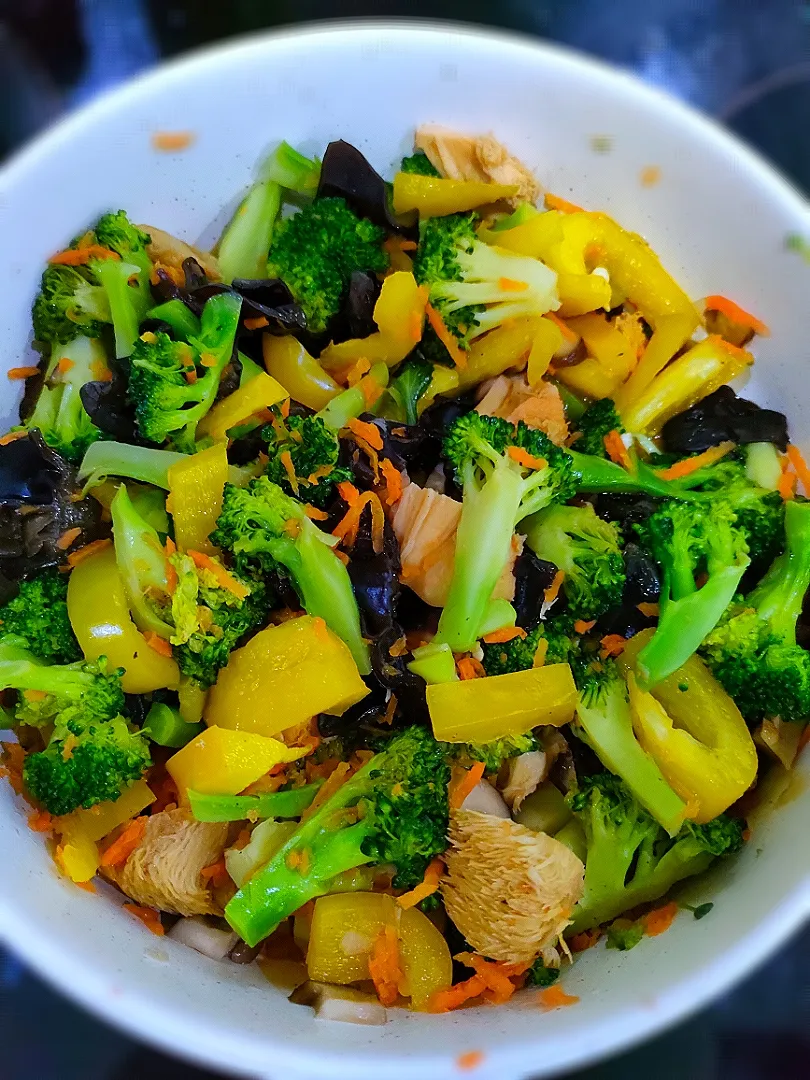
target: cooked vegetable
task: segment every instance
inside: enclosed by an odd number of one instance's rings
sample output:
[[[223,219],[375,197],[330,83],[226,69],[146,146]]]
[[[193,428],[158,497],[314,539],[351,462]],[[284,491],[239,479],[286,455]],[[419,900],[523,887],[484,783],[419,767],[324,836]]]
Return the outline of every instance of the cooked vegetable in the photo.
[[[403,158],[400,165],[400,171],[404,173],[413,173],[426,176],[438,177],[441,173],[434,167],[425,153],[421,151],[417,151],[411,155]]]
[[[176,545],[181,552],[196,551],[208,555],[216,555],[216,548],[209,538],[215,527],[222,505],[224,487],[230,476],[225,444],[219,443],[173,462],[168,468],[167,483],[169,494],[167,505],[172,517]]]
[[[182,795],[191,790],[204,795],[235,795],[257,780],[278,764],[296,760],[306,751],[302,748],[288,747],[280,741],[250,732],[229,730],[213,726],[209,727],[171,757],[165,765]]]
[[[70,623],[67,606],[67,577],[53,569],[47,569],[33,577],[20,583],[19,594],[0,609],[0,644],[8,635],[21,639],[21,644],[41,660],[65,664],[80,660],[81,653]]]
[[[163,747],[179,748],[184,746],[204,730],[201,723],[189,723],[185,721],[177,710],[164,703],[158,702],[153,702],[149,709],[141,731],[152,741]]]
[[[784,453],[788,443],[787,421],[784,414],[758,406],[753,402],[738,397],[730,386],[722,386],[701,401],[668,420],[660,431],[665,452],[682,455],[698,453],[726,441],[742,444],[772,443]]]
[[[297,818],[309,807],[324,781],[317,782],[297,788],[258,795],[227,795],[208,794],[189,789],[187,793],[192,812],[198,821],[228,821],[251,820],[255,818]]]
[[[185,459],[187,455],[175,452],[111,441],[93,443],[87,450],[78,471],[78,480],[85,483],[85,490],[91,489],[112,476],[135,480],[169,490],[168,471],[172,465]]]
[[[576,425],[578,434],[574,443],[576,450],[580,453],[606,458],[605,438],[613,431],[624,434],[624,429],[615,404],[611,398],[604,398],[591,404],[578,419]]]
[[[355,480],[351,468],[337,465],[340,444],[336,435],[319,416],[290,416],[284,420],[280,415],[263,428],[262,435],[267,443],[269,460],[264,474],[288,495],[320,508],[327,506],[334,496],[336,487],[341,482]]]
[[[39,430],[46,443],[72,462],[78,462],[91,444],[103,436],[93,423],[84,408],[79,392],[83,385],[108,373],[105,351],[100,342],[86,337],[77,337],[55,351],[45,373],[45,380],[33,410],[26,420],[26,428]]]
[[[264,415],[267,410],[288,398],[288,393],[279,382],[261,370],[257,370],[252,377],[241,383],[239,388],[216,403],[200,423],[199,432],[201,437],[220,441],[239,432],[243,426],[256,424],[255,417]],[[243,376],[247,369],[245,361],[248,359],[240,357]]]
[[[516,196],[518,185],[492,183],[475,180],[458,180],[432,176],[428,174],[408,171],[395,174],[393,185],[393,206],[396,213],[404,214],[417,209],[421,219],[440,217],[466,211]]]
[[[112,719],[124,709],[124,697],[121,687],[121,671],[109,670],[103,657],[97,663],[80,661],[65,665],[47,665],[26,649],[22,640],[4,636],[0,641],[0,688],[20,691],[20,699],[15,710],[18,721],[32,725],[41,726],[78,717],[90,721]]]
[[[255,184],[241,202],[219,241],[217,252],[218,261],[223,281],[230,284],[235,278],[257,279],[264,276],[268,252],[281,203],[281,186],[273,179],[265,177]]]
[[[323,409],[334,398],[341,393],[341,387],[321,366],[317,360],[309,354],[305,347],[294,338],[264,334],[262,343],[264,364],[269,374],[282,386],[292,399],[314,410]]]
[[[411,360],[406,362],[394,381],[389,387],[388,392],[398,408],[399,415],[395,418],[402,419],[406,424],[415,425],[418,421],[418,403],[426,392],[432,379],[433,367],[426,360]]]
[[[480,743],[448,743],[450,757],[465,765],[476,762],[483,763],[486,774],[497,773],[504,763],[520,755],[536,751],[538,744],[536,737],[530,731],[522,734],[505,736],[494,740]]]

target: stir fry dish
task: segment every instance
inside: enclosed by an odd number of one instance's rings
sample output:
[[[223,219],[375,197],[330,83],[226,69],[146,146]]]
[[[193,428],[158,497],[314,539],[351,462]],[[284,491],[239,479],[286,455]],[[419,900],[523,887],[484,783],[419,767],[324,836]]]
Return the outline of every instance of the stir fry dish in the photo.
[[[20,423],[0,440],[0,686],[5,717],[2,769],[66,880],[118,900],[147,927],[221,961],[256,964],[324,1018],[378,1024],[392,1006],[437,1012],[506,1000],[533,986],[549,1008],[576,1001],[553,982],[597,940],[626,951],[685,917],[678,884],[737,854],[751,837],[747,820],[765,775],[794,768],[810,718],[810,628],[804,608],[810,573],[810,474],[781,414],[741,397],[729,386],[753,365],[752,340],[768,328],[724,295],[690,300],[639,235],[550,193],[494,138],[424,127],[390,183],[348,142],[331,142],[318,162],[281,143],[211,253],[111,210],[49,259],[32,310],[37,363],[10,369],[25,384]]]

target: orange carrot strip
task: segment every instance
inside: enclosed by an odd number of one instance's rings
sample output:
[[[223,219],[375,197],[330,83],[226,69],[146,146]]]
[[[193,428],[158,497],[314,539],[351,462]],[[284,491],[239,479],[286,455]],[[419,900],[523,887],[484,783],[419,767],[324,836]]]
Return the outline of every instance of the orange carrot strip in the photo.
[[[493,1004],[503,1004],[509,1000],[521,984],[512,981],[525,973],[530,964],[526,963],[519,964],[491,961],[486,959],[478,954],[469,952],[461,952],[453,958],[469,967],[485,981],[487,989],[486,999]]]
[[[4,742],[0,744],[2,764],[0,768],[0,776],[6,776],[13,791],[17,794],[23,794],[23,770],[25,758],[25,753],[22,747],[17,743],[10,743]]]
[[[603,934],[599,927],[573,935],[569,940],[569,945],[573,953],[577,953],[585,951],[595,945]]]
[[[484,774],[485,766],[483,762],[475,762],[469,770],[465,770],[455,783],[451,783],[451,789],[449,795],[449,804],[451,809],[459,809],[467,797],[481,780]]]
[[[525,638],[527,635],[525,629],[515,626],[513,627],[504,627],[488,634],[483,637],[483,641],[488,644],[503,643],[513,640],[516,637]]]
[[[501,277],[498,282],[499,288],[503,291],[513,291],[518,292],[528,290],[528,285],[526,282],[513,279],[506,277]]]
[[[574,622],[573,627],[574,631],[578,634],[583,634],[588,632],[595,624],[596,620],[586,621],[581,619]]]
[[[253,330],[260,329],[269,325],[268,319],[264,316],[260,316],[253,318],[247,318],[243,319],[243,326],[248,330]]]
[[[24,380],[39,374],[39,369],[35,366],[21,366],[19,367],[13,367],[8,371],[7,376],[10,380]]]
[[[656,474],[662,479],[668,480],[682,478],[704,467],[715,463],[725,456],[734,448],[735,444],[730,441],[725,441],[698,454],[678,462],[666,469],[660,471]]]
[[[657,936],[663,933],[670,928],[679,910],[677,903],[672,901],[659,908],[655,909],[644,916],[642,920],[645,928],[645,933],[649,936]]]
[[[545,1009],[554,1009],[569,1006],[578,1003],[580,999],[578,996],[570,995],[564,992],[561,987],[555,985],[546,988],[539,992],[537,996],[538,1003]]]
[[[471,1070],[476,1068],[485,1060],[485,1054],[479,1050],[473,1050],[458,1055],[455,1062],[458,1069],[465,1071]]]
[[[374,553],[378,554],[383,550],[385,519],[383,508],[377,495],[373,492],[365,492],[351,503],[347,512],[331,533],[339,539],[345,538],[350,547],[355,543],[361,517],[366,505],[370,505],[372,516],[372,528],[371,532]]]
[[[434,858],[426,869],[422,882],[414,888],[396,899],[399,906],[406,909],[413,907],[429,896],[434,894],[438,889],[441,878],[445,871],[445,866],[441,858]]]
[[[544,203],[546,208],[550,210],[556,210],[566,214],[570,213],[583,212],[583,208],[563,198],[548,192],[544,194]]]
[[[810,470],[803,456],[796,446],[789,444],[786,451],[787,458],[795,473],[798,480],[801,484],[806,496],[810,496]]]
[[[386,503],[389,507],[393,507],[401,498],[403,493],[402,474],[387,457],[381,461],[381,470],[386,483],[386,492],[385,499]]]
[[[464,369],[468,363],[465,353],[459,346],[455,337],[445,324],[440,314],[431,304],[427,303],[425,310],[430,325],[445,348],[458,369]]]
[[[193,133],[189,131],[179,131],[175,132],[161,131],[157,131],[152,134],[151,139],[151,144],[153,149],[160,152],[175,152],[183,150],[189,147],[194,141],[195,137]]]
[[[81,529],[78,527],[74,527],[61,534],[56,543],[57,549],[64,551],[72,545],[81,534]]]
[[[445,1013],[456,1009],[467,1002],[481,995],[487,988],[487,983],[483,977],[477,974],[464,981],[448,988],[435,991],[431,996],[427,1004],[427,1011],[433,1013]]]
[[[388,925],[381,929],[374,941],[368,964],[370,976],[381,1004],[388,1006],[393,1006],[399,995],[398,986],[403,977],[397,932],[394,926]]]
[[[75,365],[74,361],[67,357],[62,357],[58,362],[55,369],[61,374],[65,374],[71,370]]]
[[[123,866],[131,855],[140,844],[147,824],[147,817],[139,816],[130,821],[116,839],[101,855],[100,866],[111,867]]]
[[[53,827],[53,819],[51,814],[43,810],[33,812],[28,818],[28,827],[33,831],[43,833],[47,833],[51,831]]]
[[[195,550],[189,550],[188,554],[197,568],[209,571],[214,575],[220,587],[230,592],[239,599],[243,600],[250,594],[250,590],[239,581],[216,560],[205,554]]]
[[[607,634],[600,641],[602,648],[600,652],[601,658],[614,657],[620,655],[626,646],[627,642],[625,638],[619,634]]]
[[[553,312],[546,312],[544,316],[555,324],[561,332],[567,341],[577,341],[577,335],[567,324],[567,323]]]
[[[112,541],[108,538],[94,541],[70,553],[67,559],[67,564],[71,569],[87,558],[112,545]]]
[[[165,931],[160,919],[160,915],[155,909],[132,903],[125,903],[122,908],[143,923],[149,931],[158,936],[163,936]]]
[[[227,883],[230,879],[227,871],[225,859],[223,854],[216,862],[205,867],[200,872],[201,879],[214,887],[219,887]]]
[[[74,882],[73,884],[77,887],[89,893],[95,894],[97,890],[96,890],[95,886],[92,881],[88,881],[84,882]]]
[[[328,520],[329,514],[315,507],[305,503],[304,508],[305,513],[311,520],[318,521],[323,521]]]
[[[658,617],[660,613],[660,605],[657,603],[647,602],[643,602],[636,605],[638,611],[646,617]]]
[[[550,586],[544,591],[544,604],[549,605],[553,603],[557,598],[564,580],[564,572],[558,569]]]
[[[368,372],[371,366],[370,361],[365,357],[360,357],[348,371],[346,375],[347,386],[352,387],[358,384],[361,380]]]
[[[148,631],[143,636],[148,646],[161,656],[168,657],[172,657],[172,648],[170,643],[165,639],[153,631]]]
[[[461,680],[468,680],[480,677],[484,677],[486,673],[480,662],[471,657],[465,657],[458,661],[458,673]]]
[[[358,436],[368,443],[374,450],[379,451],[383,449],[383,442],[380,430],[375,424],[353,418],[348,421],[347,426],[352,433]]]
[[[48,262],[52,265],[59,265],[76,266],[86,264],[92,260],[120,260],[120,256],[110,249],[98,244],[92,244],[85,247],[68,249],[58,253],[49,258]]]
[[[604,445],[610,459],[615,463],[620,465],[629,471],[632,471],[633,465],[628,451],[619,432],[614,429],[604,436]]]
[[[28,433],[25,429],[20,431],[10,432],[0,438],[0,446],[4,446],[23,438],[27,437]]]
[[[705,310],[718,312],[724,315],[733,322],[748,327],[761,336],[768,336],[770,332],[767,325],[731,300],[721,295],[706,296],[704,303]]]
[[[790,501],[794,496],[798,477],[791,470],[789,458],[786,455],[782,460],[780,476],[777,485],[777,490],[784,501]]]
[[[295,471],[290,451],[285,451],[280,454],[279,459],[284,469],[291,487],[296,496],[299,492],[299,483]]]
[[[349,481],[342,481],[337,486],[338,492],[345,502],[350,506],[360,498],[360,494],[357,488]]]
[[[547,460],[535,457],[527,452],[524,448],[510,445],[507,449],[507,455],[523,467],[539,470],[547,467]]]

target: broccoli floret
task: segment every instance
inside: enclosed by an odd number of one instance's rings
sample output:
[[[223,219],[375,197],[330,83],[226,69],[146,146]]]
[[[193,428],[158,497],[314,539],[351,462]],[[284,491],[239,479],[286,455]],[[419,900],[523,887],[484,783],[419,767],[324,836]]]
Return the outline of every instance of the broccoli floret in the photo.
[[[144,333],[137,341],[131,359],[129,386],[130,395],[135,404],[136,419],[141,436],[155,443],[170,442],[179,451],[194,452],[197,425],[214,403],[222,374],[232,357],[242,298],[232,292],[212,296],[203,307],[200,336],[188,343],[174,341],[165,333]]]
[[[562,663],[577,664],[581,649],[581,639],[573,630],[573,618],[568,612],[554,618],[542,621],[523,637],[517,636],[504,643],[483,643],[483,665],[487,675],[492,676],[530,669],[534,664],[536,654],[539,647],[544,647],[543,661],[546,665]]]
[[[762,488],[747,475],[745,463],[736,453],[724,458],[714,465],[704,468],[696,474],[695,493],[713,507],[722,501],[733,511],[735,525],[744,535],[752,562],[766,565],[785,549],[785,504],[779,493]]]
[[[425,153],[421,151],[417,151],[411,155],[403,158],[400,165],[400,171],[406,173],[415,174],[437,178],[441,175],[438,170],[434,167]]]
[[[529,732],[521,735],[507,736],[490,742],[479,744],[460,743],[445,745],[450,758],[467,766],[475,762],[483,762],[487,774],[497,773],[505,762],[519,755],[537,750],[539,745],[533,733]]]
[[[555,984],[560,976],[560,969],[545,966],[541,958],[537,958],[532,965],[527,974],[526,981],[526,985],[541,988],[546,988]]]
[[[644,925],[641,920],[631,921],[627,919],[618,919],[608,927],[606,948],[620,951],[629,951],[641,942],[644,935]]]
[[[433,365],[426,360],[411,360],[404,364],[396,378],[389,386],[388,392],[396,404],[398,414],[395,418],[411,426],[419,423],[418,402],[429,388],[433,374]]]
[[[466,652],[474,646],[495,586],[509,557],[515,527],[525,517],[554,502],[563,501],[571,496],[570,462],[566,453],[554,445],[545,434],[520,422],[515,426],[504,420],[471,411],[454,422],[445,438],[443,452],[463,489],[463,502],[457,537],[454,571],[446,605],[440,618],[437,642],[449,644],[454,652]]]
[[[361,674],[368,674],[370,667],[367,647],[361,635],[359,612],[346,567],[332,550],[336,541],[317,527],[305,513],[303,506],[266,477],[258,477],[242,489],[226,483],[222,509],[211,541],[233,555],[237,571],[248,575],[257,572],[276,572],[282,568],[290,577],[308,614],[322,617],[327,624],[348,646]]]
[[[578,452],[603,458],[608,457],[603,438],[613,431],[624,434],[624,429],[613,399],[605,398],[592,403],[578,420],[576,427],[579,434],[574,444]]]
[[[756,721],[768,716],[777,716],[786,721],[804,721],[810,714],[810,654],[796,643],[796,625],[810,581],[810,503],[790,501],[785,510],[787,551],[776,559],[760,583],[703,642],[701,653],[715,675],[749,721]]]
[[[149,277],[152,271],[152,263],[147,250],[151,237],[131,223],[124,211],[120,211],[103,215],[99,220],[95,228],[95,239],[97,243],[117,253],[122,261],[137,265],[141,272],[140,283],[145,286],[145,291],[148,295]]]
[[[26,756],[23,773],[24,781],[32,797],[50,813],[57,816],[65,815],[80,807],[89,808],[99,803],[117,800],[123,791],[141,777],[151,763],[147,738],[138,731],[133,731],[122,715],[101,721],[77,716],[64,722],[60,717],[46,750]]]
[[[288,494],[322,509],[332,500],[337,483],[353,480],[353,473],[348,467],[338,466],[339,445],[337,435],[317,416],[291,416],[284,420],[280,415],[262,429],[262,437],[267,442],[269,459],[265,472],[266,476]],[[290,465],[295,476],[295,483],[291,478],[288,469]]]
[[[249,880],[227,905],[224,916],[243,940],[254,945],[273,931],[280,922],[311,899],[328,892],[334,876],[367,863],[392,864],[396,869],[395,886],[408,889],[421,881],[429,861],[447,847],[449,768],[442,748],[424,728],[413,726],[391,740],[386,747],[350,778],[301,825],[262,870]]]
[[[583,825],[587,841],[584,895],[574,911],[569,933],[576,933],[604,923],[639,905],[660,899],[679,881],[704,871],[716,857],[733,854],[742,846],[743,822],[722,815],[706,825],[685,824],[675,837],[671,838],[638,803],[617,777],[604,772],[581,780],[580,790],[570,799],[572,809]]]
[[[559,307],[556,290],[556,274],[538,260],[491,246],[477,239],[474,229],[476,214],[455,214],[427,219],[420,227],[420,240],[414,264],[414,273],[418,282],[428,286],[430,303],[439,311],[445,324],[458,339],[460,347],[467,348],[473,339],[511,319],[544,314]]]
[[[68,343],[78,336],[97,338],[102,336],[105,326],[111,322],[109,302],[105,291],[93,274],[84,267],[57,266],[48,266],[42,276],[40,290],[34,302],[32,316],[35,340],[55,346]]]
[[[682,666],[719,622],[736,593],[743,575],[750,562],[744,536],[737,527],[734,511],[723,501],[707,501],[701,504],[667,501],[637,530],[661,566],[662,576],[659,623],[653,636],[639,654],[637,669],[643,689],[649,689]],[[705,583],[698,588],[698,575],[705,575]]]
[[[336,197],[318,199],[276,225],[269,250],[268,276],[280,278],[289,288],[296,302],[303,308],[309,330],[316,333],[325,332],[329,320],[339,312],[353,271],[381,273],[387,268],[388,258],[382,247],[386,232],[380,227],[354,214],[344,199]]]
[[[38,659],[59,664],[68,664],[80,660],[82,655],[68,616],[67,601],[68,576],[53,569],[46,569],[34,577],[22,582],[17,596],[0,609],[0,633],[21,638],[27,647]]]
[[[563,586],[570,614],[577,618],[593,620],[621,603],[626,575],[622,553],[620,532],[616,526],[599,518],[590,504],[582,506],[553,506],[539,512],[521,526],[529,545],[539,557],[552,563],[564,573]]]

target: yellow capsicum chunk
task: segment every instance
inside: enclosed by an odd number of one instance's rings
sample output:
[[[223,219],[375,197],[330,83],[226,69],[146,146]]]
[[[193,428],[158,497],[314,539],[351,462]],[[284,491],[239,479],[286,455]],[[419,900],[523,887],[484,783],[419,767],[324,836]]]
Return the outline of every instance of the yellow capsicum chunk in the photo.
[[[636,359],[627,337],[608,321],[605,315],[592,313],[568,320],[570,328],[583,339],[590,356],[574,366],[560,368],[556,376],[574,391],[598,399],[611,396],[613,392],[630,374]]]
[[[88,882],[95,876],[100,864],[100,857],[96,843],[82,832],[71,828],[64,832],[56,848],[55,857],[57,864],[66,876],[75,883],[80,884]]]
[[[627,676],[634,729],[641,744],[654,759],[670,785],[687,803],[691,817],[700,824],[711,821],[740,798],[756,779],[758,761],[754,742],[739,710],[700,658],[694,655],[679,670],[657,684],[651,694],[640,690],[635,682],[633,666],[638,654],[652,635],[652,631],[644,631],[629,641],[619,661]]]
[[[542,318],[539,322],[537,333],[531,347],[528,358],[526,375],[530,386],[534,387],[539,383],[548,370],[552,359],[564,340],[562,331],[556,323],[547,318]]]
[[[400,172],[395,175],[393,183],[393,206],[395,213],[400,214],[418,210],[421,218],[446,215],[469,210],[515,196],[519,186],[484,182],[439,178]]]
[[[458,381],[457,389],[460,394],[487,379],[494,378],[510,368],[518,369],[525,367],[527,358],[535,343],[544,330],[544,323],[551,325],[549,320],[539,316],[516,318],[476,339],[466,353],[467,362],[464,368],[457,370]]]
[[[198,426],[198,436],[209,437],[216,441],[224,440],[230,430],[244,423],[255,415],[286,399],[289,395],[285,388],[273,377],[264,372],[260,372],[235,391],[216,404],[203,419]]]
[[[172,515],[176,544],[180,551],[195,550],[209,555],[216,554],[216,549],[209,539],[209,534],[214,530],[222,505],[224,485],[229,476],[226,445],[222,442],[190,456],[171,466],[168,471],[169,494],[166,507]]]
[[[262,630],[243,647],[232,652],[226,667],[221,670],[216,683],[209,692],[205,715],[206,723],[224,728],[272,736],[321,712],[340,714],[369,694],[347,647],[318,617],[302,616]]]
[[[144,779],[137,781],[130,787],[123,790],[119,798],[113,802],[102,802],[88,809],[79,809],[64,817],[57,819],[57,829],[65,835],[76,836],[80,834],[91,841],[98,842],[119,826],[130,820],[155,801],[156,797]]]
[[[698,325],[699,319],[698,312],[661,316],[637,366],[624,385],[620,387],[613,397],[620,412],[629,410],[630,406],[645,391],[652,381],[688,340]]]
[[[426,697],[435,737],[438,741],[484,743],[508,736],[522,734],[539,725],[562,726],[572,720],[577,702],[577,693],[569,664],[555,664],[517,672],[484,678],[434,684],[427,687]]]
[[[164,688],[176,688],[179,681],[179,672],[175,660],[159,653],[150,647],[131,619],[123,584],[116,562],[114,549],[110,547],[86,558],[73,569],[69,579],[67,599],[70,622],[85,657],[91,661],[105,655],[110,668],[123,667],[122,687],[126,693],[141,694]]]
[[[277,336],[265,334],[262,341],[264,365],[267,371],[286,391],[292,399],[316,411],[321,409],[343,389],[327,373],[316,358],[311,356],[297,340],[290,336]]]
[[[303,747],[288,747],[280,741],[250,732],[229,730],[216,727],[209,727],[166,761],[166,767],[182,795],[189,789],[205,794],[235,795],[266,774],[276,765],[295,760],[307,753]]]

